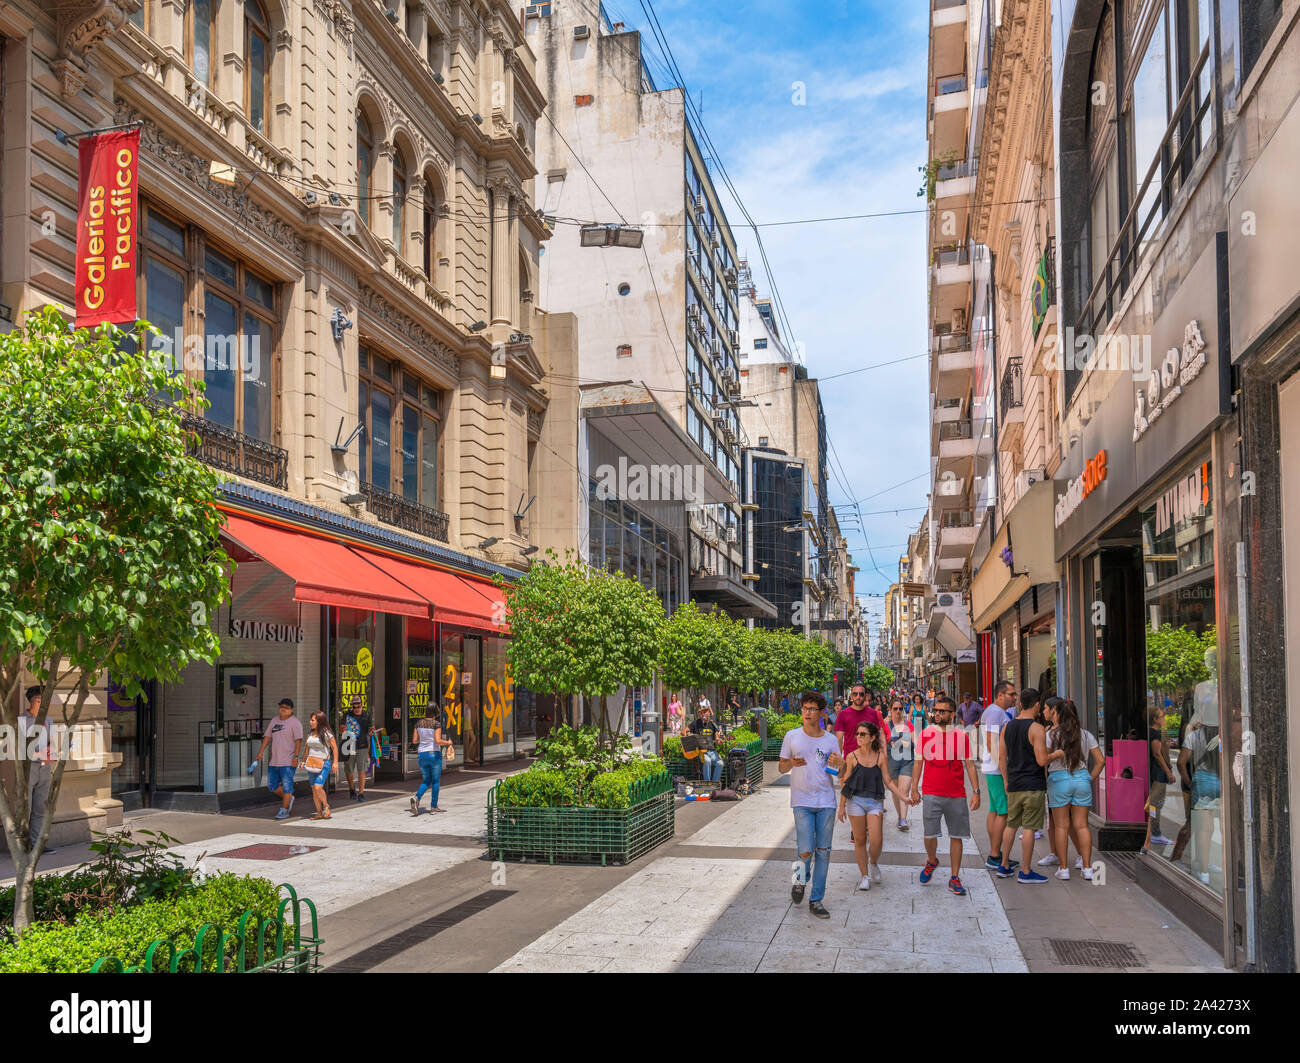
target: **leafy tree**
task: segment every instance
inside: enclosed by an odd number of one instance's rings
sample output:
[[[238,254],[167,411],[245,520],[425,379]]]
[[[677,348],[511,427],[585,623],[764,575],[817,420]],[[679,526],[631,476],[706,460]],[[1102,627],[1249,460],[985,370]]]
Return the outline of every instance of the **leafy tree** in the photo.
[[[547,560],[534,565],[514,585],[502,583],[506,598],[506,618],[512,632],[506,653],[518,683],[532,690],[553,692],[557,697],[575,694],[606,699],[622,686],[644,685],[652,679],[657,664],[664,613],[658,598],[640,583],[625,576],[592,568],[569,557],[561,565],[552,551]],[[601,734],[607,730],[608,705],[601,715]]]
[[[1198,683],[1210,678],[1210,672],[1205,660],[1207,650],[1216,647],[1216,629],[1211,625],[1203,635],[1198,635],[1190,628],[1166,624],[1157,630],[1147,626],[1146,633],[1147,684],[1152,690],[1170,694],[1177,703],[1181,694],[1191,692]]]
[[[43,690],[37,725],[50,721],[67,729],[77,724],[91,691],[110,674],[132,694],[139,692],[142,677],[174,682],[192,660],[214,661],[220,645],[208,622],[226,596],[226,559],[217,539],[223,519],[215,505],[220,481],[216,472],[193,457],[180,412],[205,407],[200,391],[171,373],[160,358],[127,342],[117,329],[72,330],[55,307],[30,314],[23,328],[0,338],[0,657],[0,722],[14,735],[25,671],[35,676]],[[29,762],[17,756],[11,785],[0,785],[0,815],[17,876],[13,926],[19,934],[32,923],[36,861],[46,842],[69,756],[62,749],[54,767],[44,821],[33,825],[28,800]],[[52,715],[55,690],[71,691]],[[161,392],[177,400],[175,407],[153,402]]]
[[[736,678],[745,679],[748,673],[746,639],[736,631],[737,623],[721,613],[700,611],[694,601],[688,601],[679,606],[663,627],[660,649],[660,671],[668,688],[689,690],[720,684],[732,684]]]
[[[880,692],[886,692],[895,684],[895,677],[893,669],[881,664],[873,664],[863,669],[861,680],[869,690]]]

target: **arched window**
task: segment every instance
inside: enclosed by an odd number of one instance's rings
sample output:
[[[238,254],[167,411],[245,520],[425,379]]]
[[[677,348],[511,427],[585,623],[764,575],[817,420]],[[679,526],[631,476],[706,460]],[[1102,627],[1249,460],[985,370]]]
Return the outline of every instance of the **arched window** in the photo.
[[[245,54],[247,59],[245,69],[245,111],[249,122],[257,132],[265,134],[267,130],[267,108],[270,95],[270,24],[260,0],[244,0]]]
[[[408,185],[406,161],[400,149],[396,149],[394,153],[392,193],[393,197],[393,229],[392,240],[399,258],[404,253],[404,237],[405,207]]]
[[[423,265],[425,276],[430,282],[434,281],[436,260],[435,253],[436,219],[437,203],[433,184],[427,177],[424,181],[423,225],[424,246],[423,251]]]
[[[374,138],[370,127],[363,113],[358,111],[356,120],[357,124],[357,207],[361,219],[366,225],[370,225],[370,201],[374,164]]]
[[[211,59],[216,39],[216,22],[220,0],[191,0],[186,10],[186,54],[192,71],[198,83],[211,87],[213,74]]]

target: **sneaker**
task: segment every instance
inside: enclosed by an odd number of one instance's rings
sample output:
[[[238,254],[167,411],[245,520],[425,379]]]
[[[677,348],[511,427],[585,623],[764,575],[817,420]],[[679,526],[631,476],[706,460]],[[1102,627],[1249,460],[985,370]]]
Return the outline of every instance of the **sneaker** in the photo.
[[[412,815],[418,815],[420,810],[415,796],[411,797],[409,802]]]
[[[950,892],[958,896],[967,896],[967,889],[962,885],[960,878],[957,876],[951,876],[948,883],[948,888]]]
[[[1013,859],[1009,859],[1004,866],[1012,871],[1016,871],[1020,866],[1020,861]]]
[[[349,800],[356,800],[358,795],[357,796],[357,791],[353,788],[349,788]]]
[[[1042,829],[1034,831],[1034,836],[1035,840],[1041,840],[1043,833]]]
[[[1150,844],[1153,846],[1168,846],[1174,844],[1173,841],[1161,835],[1156,835],[1151,838]]]
[[[861,877],[857,888],[862,891],[869,891],[872,883],[871,879],[869,875],[865,875]]]
[[[812,915],[819,918],[829,918],[830,914],[820,901],[810,901],[809,906],[809,910]]]
[[[289,814],[287,809],[281,808],[275,815],[275,820],[282,820],[287,819]]]
[[[356,799],[360,802],[365,802],[366,800],[365,793],[359,792]]]
[[[1090,867],[1081,869],[1083,880],[1092,881],[1093,879],[1093,869]]]
[[[435,806],[429,810],[433,813],[444,813],[447,811],[439,806]]]
[[[1062,868],[1055,872],[1055,878],[1062,881],[1070,881],[1070,870]]]
[[[880,869],[878,865],[870,865],[870,876],[873,883],[877,885],[880,885],[882,881],[882,877]]]
[[[999,856],[990,856],[986,858],[985,867],[991,871],[997,871],[1001,865]]]
[[[938,865],[927,860],[926,865],[920,873],[919,878],[921,884],[925,885],[930,882]]]
[[[791,889],[791,897],[793,902],[798,903],[802,903],[805,893],[806,887],[806,883],[793,883]]]
[[[1017,874],[1016,868],[1004,865],[1000,865],[996,871],[997,877],[1005,879],[1005,878],[1009,878]]]
[[[1055,866],[1059,864],[1059,858],[1053,853],[1051,853],[1038,860],[1037,864],[1042,867]]]
[[[1080,870],[1085,870],[1082,861],[1081,856],[1078,856],[1074,864],[1075,869]]]
[[[1049,880],[1044,876],[1035,872],[1029,872],[1021,871],[1018,875],[1018,882],[1022,884],[1032,884],[1045,883]]]
[[[906,821],[902,818],[899,818],[897,822],[897,829],[901,831],[907,829]]]

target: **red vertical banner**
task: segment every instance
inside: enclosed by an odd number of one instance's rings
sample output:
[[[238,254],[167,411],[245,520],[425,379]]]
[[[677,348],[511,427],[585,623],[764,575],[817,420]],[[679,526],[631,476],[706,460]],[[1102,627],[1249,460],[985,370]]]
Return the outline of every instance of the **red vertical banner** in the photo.
[[[75,323],[78,328],[106,323],[132,323],[137,319],[138,163],[140,133],[139,128],[84,137],[79,143],[79,168],[75,290],[76,294]]]

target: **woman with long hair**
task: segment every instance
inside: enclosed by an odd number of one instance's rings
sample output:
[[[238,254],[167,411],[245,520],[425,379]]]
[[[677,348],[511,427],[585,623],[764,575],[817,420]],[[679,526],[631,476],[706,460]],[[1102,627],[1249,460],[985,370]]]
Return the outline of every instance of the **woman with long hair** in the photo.
[[[879,885],[881,878],[878,861],[883,845],[884,792],[887,787],[897,798],[904,798],[904,794],[891,777],[888,757],[883,745],[880,729],[875,723],[858,723],[855,734],[857,748],[847,754],[840,774],[844,778],[838,812],[838,820],[843,823],[847,817],[851,823],[856,858],[861,875],[859,890],[869,890],[873,882]]]
[[[924,695],[918,691],[912,695],[912,703],[910,711],[910,721],[913,725],[914,729],[923,729],[926,725],[926,700]]]
[[[1077,706],[1070,700],[1064,699],[1054,706],[1055,724],[1048,732],[1046,744],[1050,751],[1047,767],[1047,795],[1052,824],[1055,851],[1059,859],[1068,856],[1067,837],[1072,834],[1081,859],[1083,879],[1092,880],[1092,840],[1087,818],[1092,802],[1092,783],[1104,768],[1105,761],[1095,737],[1080,726]],[[1063,864],[1056,872],[1057,879],[1068,880],[1071,872]]]
[[[312,815],[311,819],[331,819],[331,814],[325,789],[331,773],[337,776],[339,759],[335,737],[329,727],[326,714],[320,710],[312,714],[310,721],[311,730],[306,740],[299,766],[308,772],[316,812]]]
[[[1040,867],[1056,866],[1066,868],[1068,860],[1068,848],[1064,851],[1058,851],[1055,830],[1049,819],[1048,836],[1050,851],[1037,862]],[[1065,700],[1057,696],[1050,696],[1041,705],[1042,722],[1049,736],[1057,725],[1058,719],[1056,709]],[[1076,852],[1081,852],[1080,846],[1071,822],[1069,833],[1069,839],[1074,845]],[[1081,855],[1076,861],[1076,868],[1083,869]],[[1036,838],[1041,836],[1041,832],[1036,832]]]
[[[895,698],[890,705],[889,732],[889,770],[891,777],[895,778],[904,792],[909,788],[915,757],[915,727],[907,718],[906,706],[902,698]],[[900,831],[909,830],[908,813],[911,806],[904,793],[895,792],[893,800],[898,819],[897,826]],[[908,781],[904,784],[904,775]]]

